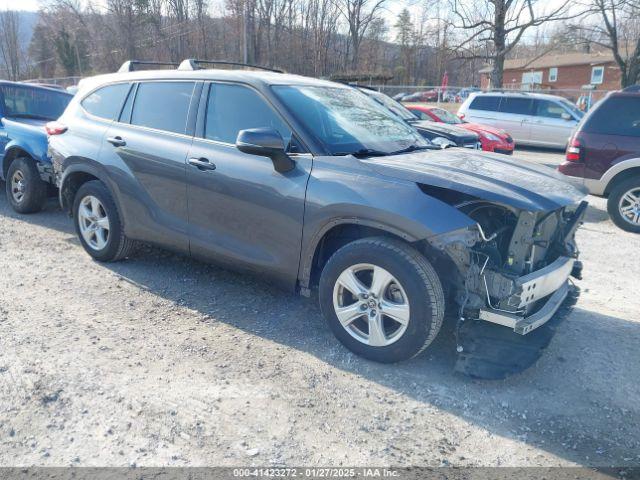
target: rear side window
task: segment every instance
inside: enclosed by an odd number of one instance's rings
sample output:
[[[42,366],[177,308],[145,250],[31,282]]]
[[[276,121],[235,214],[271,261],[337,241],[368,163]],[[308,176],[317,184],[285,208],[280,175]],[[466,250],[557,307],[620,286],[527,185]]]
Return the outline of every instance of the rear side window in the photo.
[[[117,118],[126,96],[130,88],[130,84],[126,83],[121,83],[102,87],[86,97],[81,103],[83,108],[92,115],[109,120],[113,120]]]
[[[184,134],[186,130],[189,108],[195,84],[194,82],[151,82],[139,84],[131,117],[131,124],[175,133]]]
[[[588,117],[582,129],[586,133],[640,137],[640,97],[623,96],[619,97],[610,97],[599,105]]]
[[[469,108],[475,110],[494,111],[498,111],[499,106],[500,102],[500,97],[494,96],[476,96],[472,101]]]
[[[241,85],[223,84],[213,84],[210,89],[206,115],[205,138],[226,143],[235,144],[239,131],[254,128],[272,128],[278,131],[283,137],[285,145],[290,143],[292,136],[292,132],[279,116],[259,94],[250,88]]]
[[[535,100],[535,115],[538,116],[558,119],[562,118],[562,115],[568,113],[565,108],[558,104],[547,100]]]
[[[505,113],[527,115],[531,115],[532,104],[532,100],[528,98],[510,97],[503,97],[500,103],[500,112]]]

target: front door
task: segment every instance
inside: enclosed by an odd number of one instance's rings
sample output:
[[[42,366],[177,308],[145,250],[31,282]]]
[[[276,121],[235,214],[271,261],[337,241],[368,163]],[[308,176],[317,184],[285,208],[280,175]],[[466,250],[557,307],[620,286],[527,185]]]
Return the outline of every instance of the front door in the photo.
[[[206,108],[200,108],[198,123],[203,126],[200,138],[195,137],[187,163],[187,173],[190,245],[192,254],[254,271],[268,274],[285,287],[294,288],[296,280],[300,255],[306,187],[312,165],[311,155],[303,154],[291,130],[265,98],[255,90],[242,84],[213,83],[205,87]],[[280,132],[296,164],[294,170],[282,174],[275,171],[270,158],[241,153],[234,145],[240,130],[265,127],[275,129]]]
[[[563,148],[566,146],[568,140],[577,124],[577,122],[569,112],[559,103],[547,100],[539,99],[535,100],[534,111],[534,117],[531,126],[531,141],[539,145]]]
[[[506,131],[512,136],[516,143],[529,143],[532,117],[532,99],[524,95],[520,96],[505,96],[501,98],[500,105],[500,112],[497,120],[494,125]]]

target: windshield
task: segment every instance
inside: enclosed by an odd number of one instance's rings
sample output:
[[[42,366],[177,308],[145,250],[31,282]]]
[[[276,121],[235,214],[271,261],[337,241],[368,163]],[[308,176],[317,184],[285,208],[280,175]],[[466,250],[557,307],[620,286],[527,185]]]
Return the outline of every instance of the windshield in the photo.
[[[443,122],[449,124],[462,124],[463,122],[461,119],[452,113],[446,110],[438,108],[434,108],[430,110],[434,114]]]
[[[54,120],[60,117],[68,104],[73,97],[65,92],[52,91],[41,88],[32,88],[24,86],[12,85],[5,85],[0,87],[0,98],[2,110],[2,116],[9,117],[18,117],[39,119],[46,120]]]
[[[308,131],[318,138],[332,155],[361,154],[390,154],[409,148],[425,148],[430,146],[415,129],[355,88],[306,86],[273,86],[275,93],[288,109],[304,124]]]
[[[577,119],[581,119],[584,115],[585,113],[578,108],[572,103],[565,99],[564,98],[561,102]]]
[[[418,119],[414,113],[413,113],[397,101],[382,93],[371,90],[363,90],[361,91],[385,107],[403,120],[408,121],[414,121]]]

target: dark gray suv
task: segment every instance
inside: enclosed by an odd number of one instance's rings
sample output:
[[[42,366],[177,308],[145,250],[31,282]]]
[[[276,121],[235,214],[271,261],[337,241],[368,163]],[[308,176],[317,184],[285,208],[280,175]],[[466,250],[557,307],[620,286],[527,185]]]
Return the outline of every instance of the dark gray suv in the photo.
[[[57,172],[62,206],[73,216],[80,241],[88,253],[99,261],[115,261],[127,256],[138,240],[268,277],[285,288],[308,295],[317,287],[322,311],[337,338],[353,351],[374,361],[393,362],[416,356],[436,338],[447,310],[454,320],[458,352],[467,372],[481,376],[492,368],[496,377],[509,372],[513,359],[536,358],[548,335],[541,333],[568,294],[568,276],[580,276],[574,234],[586,207],[583,193],[550,169],[496,155],[455,148],[444,150],[433,147],[413,128],[355,88],[325,81],[274,72],[200,69],[197,61],[186,61],[176,70],[123,72],[86,79],[56,127],[49,149]],[[477,346],[494,343],[488,354]]]

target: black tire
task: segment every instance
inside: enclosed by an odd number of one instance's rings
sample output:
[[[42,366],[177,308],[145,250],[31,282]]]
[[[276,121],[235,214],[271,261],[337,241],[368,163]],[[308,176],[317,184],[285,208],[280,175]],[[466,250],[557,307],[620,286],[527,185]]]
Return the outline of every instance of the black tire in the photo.
[[[384,363],[390,363],[405,360],[416,356],[429,346],[440,330],[444,316],[445,302],[442,285],[434,268],[422,254],[409,245],[398,240],[381,237],[371,237],[354,241],[339,249],[327,262],[322,272],[319,287],[319,297],[321,309],[325,318],[336,337],[348,348],[355,353],[368,359]],[[370,346],[353,337],[339,321],[334,306],[334,288],[339,276],[350,267],[359,264],[369,264],[381,267],[397,279],[406,293],[410,314],[406,329],[402,335],[390,345],[382,346]]]
[[[7,173],[6,182],[6,193],[9,203],[16,212],[24,214],[35,213],[41,211],[47,199],[49,185],[41,179],[35,161],[30,158],[24,157],[18,157],[10,165]],[[17,176],[22,180],[25,189],[21,192],[14,192],[14,183],[13,179]]]
[[[79,239],[83,247],[94,259],[104,262],[111,262],[120,260],[130,255],[135,247],[136,243],[125,236],[121,216],[118,208],[108,188],[101,181],[95,180],[83,184],[78,190],[75,196],[73,207],[73,214],[76,231]],[[92,196],[98,199],[102,206],[109,222],[109,231],[106,243],[103,248],[97,249],[88,244],[81,231],[79,209],[84,197]]]
[[[640,233],[640,223],[634,223],[623,216],[620,210],[620,203],[623,196],[628,192],[634,190],[638,190],[640,193],[640,176],[634,176],[620,182],[615,185],[609,194],[607,205],[608,212],[613,222],[621,229],[634,233]]]

